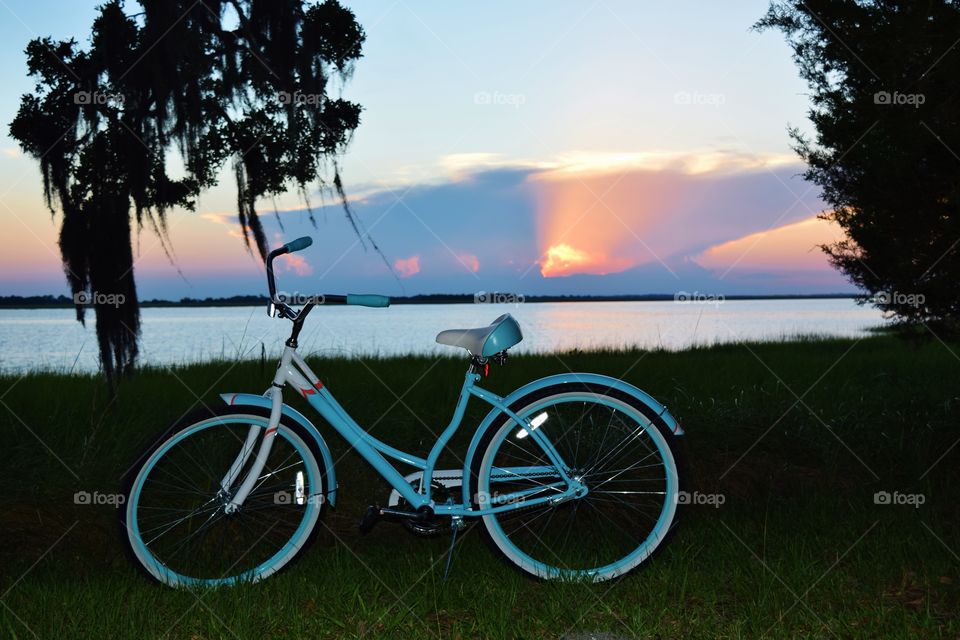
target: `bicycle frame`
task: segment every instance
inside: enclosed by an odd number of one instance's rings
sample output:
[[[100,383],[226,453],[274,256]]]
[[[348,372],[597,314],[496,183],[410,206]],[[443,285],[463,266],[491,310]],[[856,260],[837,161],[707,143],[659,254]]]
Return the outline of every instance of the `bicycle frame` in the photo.
[[[560,455],[537,426],[515,414],[501,397],[476,385],[481,376],[471,370],[466,373],[460,395],[450,422],[437,439],[426,458],[422,458],[392,447],[368,433],[347,412],[324,386],[299,354],[295,346],[286,345],[271,386],[266,395],[271,401],[271,416],[252,467],[226,507],[228,512],[238,510],[260,477],[276,435],[283,407],[282,390],[287,384],[294,387],[307,401],[407,502],[414,511],[428,506],[435,514],[455,517],[475,517],[528,507],[547,502],[557,503],[584,494],[586,487],[566,473],[566,466]],[[502,412],[526,430],[528,436],[539,445],[550,462],[550,466],[496,468],[492,471],[501,479],[554,476],[559,480],[547,483],[537,483],[538,487],[490,498],[491,505],[472,505],[464,494],[463,502],[452,504],[436,504],[431,496],[431,484],[439,457],[461,425],[470,397],[477,397]],[[228,493],[252,453],[261,434],[260,427],[252,424],[240,452],[221,482],[221,490]],[[387,458],[391,458],[422,471],[421,491],[417,491]],[[547,489],[550,495],[533,496]]]
[[[668,534],[675,515],[680,478],[670,438],[684,432],[666,407],[638,388],[622,380],[595,373],[562,372],[532,380],[502,397],[478,386],[491,361],[504,363],[507,350],[523,339],[517,322],[505,315],[482,329],[445,331],[436,338],[439,343],[466,348],[470,361],[452,416],[424,458],[383,443],[359,425],[339,403],[297,352],[298,340],[308,314],[317,307],[339,305],[389,307],[389,297],[371,294],[278,295],[272,263],[276,257],[310,247],[311,239],[303,236],[271,251],[266,258],[270,317],[293,322],[270,387],[263,393],[224,393],[219,396],[230,406],[163,437],[128,480],[127,502],[120,519],[127,531],[125,542],[138,563],[155,579],[172,586],[216,586],[263,579],[291,563],[310,541],[326,505],[335,506],[338,491],[334,458],[324,437],[309,419],[283,401],[284,388],[291,387],[393,488],[385,507],[367,509],[359,527],[366,532],[380,517],[401,518],[418,533],[450,530],[453,544],[466,517],[482,517],[491,540],[508,561],[537,578],[584,578],[593,582],[621,576],[646,560]],[[575,505],[565,510],[570,523],[553,546],[537,538],[542,549],[532,556],[513,534],[562,503],[587,497],[592,492],[600,502],[588,513]],[[257,525],[269,526],[254,545],[274,529],[282,516],[292,516],[296,529],[271,556],[250,558],[255,567],[234,569],[247,553],[235,560],[234,529],[241,528],[256,536]],[[168,454],[188,438],[207,429],[239,424],[241,432],[211,454],[208,466],[202,463],[209,446],[200,452],[200,463],[184,448],[183,455],[206,474],[193,481]],[[462,424],[471,398],[482,400],[490,408],[476,426],[459,468],[435,468]],[[633,514],[617,515],[623,507],[634,509],[654,522],[648,534],[617,526],[618,520],[633,519]],[[531,521],[505,531],[495,514],[509,512],[519,520],[530,506]],[[154,473],[160,460],[169,460],[161,469],[185,482],[166,489]],[[662,466],[664,479],[639,471],[628,479],[618,479],[630,470]],[[217,486],[208,484],[211,465],[225,472]],[[277,436],[294,450],[288,454],[273,449]],[[571,538],[571,527],[583,519],[589,528]],[[617,510],[607,517],[613,528],[598,519],[608,513],[604,503]],[[188,542],[197,553],[176,557]],[[551,441],[554,437],[569,457],[570,466]],[[648,431],[638,455],[632,445]],[[216,526],[224,532],[208,540],[206,533]],[[402,476],[398,464],[418,470]],[[623,540],[601,539],[607,530],[616,535]],[[178,537],[157,541],[176,528]],[[512,457],[510,448],[523,449],[523,456]],[[640,498],[619,498],[614,494],[639,494]],[[271,490],[275,507],[266,513]],[[555,552],[563,547],[569,551],[563,559]],[[607,436],[612,430],[616,439],[607,446]],[[599,420],[591,410],[603,406]],[[219,570],[229,561],[234,561],[224,574]],[[610,482],[630,483],[603,489]],[[194,554],[203,561],[191,568]],[[581,440],[583,423],[588,434]],[[550,525],[552,515],[540,523]]]

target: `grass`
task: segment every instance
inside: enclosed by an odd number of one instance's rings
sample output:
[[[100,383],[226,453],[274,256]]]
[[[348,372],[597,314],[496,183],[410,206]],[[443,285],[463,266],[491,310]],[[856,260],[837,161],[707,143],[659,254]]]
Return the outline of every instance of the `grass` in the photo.
[[[960,631],[960,512],[955,499],[960,463],[957,422],[960,345],[905,341],[882,335],[859,340],[821,340],[719,346],[679,352],[577,352],[551,356],[516,356],[484,385],[501,394],[540,375],[582,369],[625,378],[667,404],[683,422],[690,491],[722,496],[723,505],[687,507],[678,533],[655,559],[625,580],[597,585],[535,583],[495,558],[472,527],[457,547],[450,580],[441,582],[449,539],[421,539],[388,522],[362,537],[355,526],[366,504],[385,501],[388,488],[322,424],[338,462],[339,498],[315,547],[293,568],[260,584],[203,593],[179,592],[149,584],[122,558],[113,507],[74,505],[74,491],[114,493],[120,476],[150,437],[192,407],[215,406],[221,391],[263,391],[273,364],[221,362],[142,372],[110,399],[98,379],[80,375],[31,374],[22,378],[0,377],[0,436],[5,444],[0,522],[0,634],[15,638],[48,637],[292,638],[305,637],[641,637],[648,638],[865,637],[956,637]],[[310,362],[345,407],[382,439],[413,451],[425,451],[452,411],[465,365],[462,359],[407,358],[360,361],[329,359]],[[875,492],[923,495],[922,506],[875,504]],[[459,452],[470,433],[469,420],[453,448]],[[475,404],[467,418],[475,423],[484,412]]]

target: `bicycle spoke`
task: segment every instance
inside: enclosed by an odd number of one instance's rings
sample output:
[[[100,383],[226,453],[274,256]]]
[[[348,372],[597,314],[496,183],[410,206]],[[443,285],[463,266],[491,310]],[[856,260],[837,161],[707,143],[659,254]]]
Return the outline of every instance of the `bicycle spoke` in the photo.
[[[245,576],[285,550],[305,519],[316,515],[320,505],[312,500],[299,504],[275,500],[278,492],[295,492],[302,486],[306,496],[324,495],[322,487],[302,484],[305,478],[320,480],[316,470],[309,472],[301,450],[294,446],[284,427],[273,438],[269,455],[249,494],[235,512],[226,513],[231,497],[219,487],[220,480],[237,458],[237,443],[244,444],[250,427],[247,421],[219,419],[166,447],[138,488],[136,515],[141,545],[153,556],[146,568],[155,567],[194,580],[215,582],[235,571],[235,576]],[[242,481],[254,466],[255,455],[243,461],[235,480]],[[295,540],[294,549],[299,550],[302,541]]]
[[[521,415],[534,416],[548,412],[540,432],[564,459],[573,484],[566,493],[563,486],[553,487],[557,499],[527,508],[520,499],[548,495],[546,484],[557,481],[535,477],[519,477],[503,482],[506,473],[492,470],[537,466],[550,467],[552,463],[533,438],[515,439],[515,424],[505,423],[488,447],[481,476],[481,489],[496,487],[505,504],[517,496],[517,508],[483,517],[496,544],[515,562],[530,572],[553,571],[553,575],[590,576],[603,568],[605,578],[630,569],[650,553],[640,553],[649,543],[651,550],[662,538],[660,516],[673,500],[667,491],[668,474],[673,473],[673,460],[660,433],[652,425],[608,396],[594,393],[588,401],[574,394],[567,401],[562,393],[527,407]],[[574,492],[582,484],[586,490],[582,496]]]

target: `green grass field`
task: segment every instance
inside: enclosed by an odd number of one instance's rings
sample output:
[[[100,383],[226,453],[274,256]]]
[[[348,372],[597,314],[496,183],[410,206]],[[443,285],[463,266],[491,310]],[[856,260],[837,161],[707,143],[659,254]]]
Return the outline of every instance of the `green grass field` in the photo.
[[[681,352],[608,352],[514,357],[484,385],[502,394],[538,376],[567,371],[593,371],[624,378],[668,405],[686,428],[687,490],[721,497],[723,504],[689,506],[671,543],[648,564],[621,581],[594,585],[533,582],[499,560],[485,545],[478,528],[467,529],[456,549],[450,580],[441,582],[449,540],[415,538],[397,524],[384,523],[363,537],[356,526],[365,505],[384,501],[389,488],[352,453],[338,463],[339,498],[317,543],[299,564],[261,584],[201,593],[175,591],[148,583],[122,556],[114,507],[74,504],[75,491],[114,493],[128,464],[152,436],[190,409],[218,405],[221,391],[264,391],[274,363],[224,362],[142,371],[110,399],[99,378],[46,374],[0,378],[0,435],[4,444],[0,510],[0,635],[16,638],[316,638],[358,637],[779,638],[783,637],[956,638],[960,633],[960,510],[956,497],[960,466],[960,344],[910,342],[884,335],[858,340],[818,340],[711,347]],[[311,360],[311,365],[353,415],[385,441],[423,453],[449,419],[465,367],[464,359],[411,358],[380,360]],[[458,454],[484,409],[476,404],[454,448]],[[346,452],[337,435],[320,424],[337,457]],[[878,491],[897,501],[923,504],[877,504]]]

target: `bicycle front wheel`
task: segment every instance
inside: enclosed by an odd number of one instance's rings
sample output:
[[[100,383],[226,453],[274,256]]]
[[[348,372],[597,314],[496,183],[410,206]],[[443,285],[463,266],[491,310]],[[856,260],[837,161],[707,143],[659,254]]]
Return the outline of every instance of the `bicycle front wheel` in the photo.
[[[268,577],[294,560],[314,539],[316,525],[324,513],[326,473],[314,451],[310,437],[300,425],[281,420],[267,461],[248,497],[234,513],[227,507],[233,493],[248,473],[269,423],[269,412],[230,413],[226,411],[190,418],[171,428],[141,458],[141,463],[129,474],[122,520],[125,541],[132,558],[153,578],[170,586],[198,587],[231,585],[241,581],[255,582]],[[243,462],[230,489],[220,486],[232,465]],[[255,443],[247,456],[242,455],[250,442]]]
[[[538,578],[601,581],[621,576],[640,565],[661,545],[674,524],[680,487],[677,456],[671,443],[675,436],[659,425],[653,410],[611,388],[594,385],[565,385],[544,389],[518,401],[514,406],[519,417],[533,421],[538,432],[536,437],[505,415],[487,430],[476,474],[476,504],[512,504],[515,508],[481,517],[494,547],[511,563]],[[585,488],[581,495],[561,497],[566,484],[547,451],[551,446],[562,461],[564,473]],[[524,503],[551,496],[557,498],[529,506]]]

